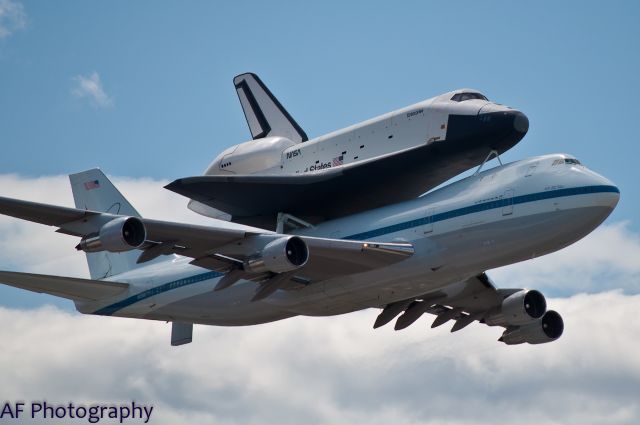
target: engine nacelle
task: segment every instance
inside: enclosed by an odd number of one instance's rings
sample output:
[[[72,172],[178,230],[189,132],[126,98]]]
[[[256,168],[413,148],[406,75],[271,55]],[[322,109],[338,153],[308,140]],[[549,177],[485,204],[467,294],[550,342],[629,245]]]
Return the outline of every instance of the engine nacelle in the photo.
[[[283,151],[296,144],[292,141],[283,137],[267,137],[260,139],[252,140],[229,148],[222,152],[211,164],[205,172],[205,175],[227,175],[235,173],[238,174],[251,174],[271,169],[280,169],[282,162],[282,157]]]
[[[557,312],[550,310],[545,313],[542,318],[534,322],[511,329],[507,329],[499,340],[509,345],[521,344],[522,343],[537,344],[551,342],[557,339],[562,335],[564,328],[563,320]]]
[[[297,236],[284,236],[270,242],[263,248],[258,256],[245,262],[245,270],[250,272],[257,273],[268,271],[279,273],[295,270],[303,266],[307,263],[309,255],[307,246],[303,239]]]
[[[103,225],[97,234],[88,235],[82,238],[77,248],[86,252],[98,252],[102,251],[117,252],[123,252],[136,249],[143,245],[146,239],[146,230],[142,221],[136,217],[119,217],[110,221]]]
[[[533,290],[521,290],[512,294],[503,300],[501,306],[488,314],[485,318],[485,323],[491,326],[511,326],[524,325],[542,317],[546,310],[546,302],[545,298],[539,291]]]

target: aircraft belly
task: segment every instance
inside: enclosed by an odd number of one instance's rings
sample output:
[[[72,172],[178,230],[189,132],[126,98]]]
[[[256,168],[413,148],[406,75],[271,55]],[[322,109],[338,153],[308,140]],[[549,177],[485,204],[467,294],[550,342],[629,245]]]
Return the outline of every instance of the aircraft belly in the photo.
[[[144,318],[150,319],[174,321],[184,321],[202,324],[225,326],[242,326],[260,324],[284,319],[297,315],[295,314],[264,302],[250,302],[251,298],[255,295],[257,284],[246,281],[235,285],[222,291],[216,291],[210,290],[206,292],[175,301],[156,309]]]

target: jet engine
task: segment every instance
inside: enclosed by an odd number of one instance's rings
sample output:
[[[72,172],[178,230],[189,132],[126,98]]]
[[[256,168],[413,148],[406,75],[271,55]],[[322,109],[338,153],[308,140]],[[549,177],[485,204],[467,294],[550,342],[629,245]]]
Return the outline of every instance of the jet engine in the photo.
[[[244,269],[249,272],[258,273],[268,271],[276,273],[280,273],[294,270],[303,266],[307,263],[309,255],[307,246],[302,238],[295,236],[286,236],[274,240],[270,242],[261,250],[259,255],[245,262]]]
[[[544,296],[539,292],[535,290],[521,290],[512,294],[504,299],[500,307],[485,316],[485,324],[492,326],[512,326],[523,325],[538,319],[543,316],[546,310],[546,301]]]
[[[123,252],[139,248],[143,245],[146,239],[146,230],[142,220],[136,217],[118,217],[108,222],[102,226],[97,234],[88,235],[82,238],[76,249],[88,252],[97,252],[101,251],[118,252]]]
[[[562,335],[564,328],[563,318],[557,312],[550,310],[545,313],[542,318],[528,324],[506,330],[503,334],[499,341],[503,342],[508,345],[512,345],[524,343],[535,344],[550,342],[556,340]]]

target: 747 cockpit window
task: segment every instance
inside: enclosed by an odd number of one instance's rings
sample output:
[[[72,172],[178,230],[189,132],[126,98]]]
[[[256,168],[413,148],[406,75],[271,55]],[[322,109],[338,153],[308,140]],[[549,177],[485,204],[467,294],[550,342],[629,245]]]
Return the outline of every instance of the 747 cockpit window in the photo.
[[[483,95],[479,93],[467,92],[463,93],[458,93],[454,95],[451,99],[453,101],[460,102],[473,99],[477,99],[487,101],[489,100]]]
[[[561,165],[559,164],[578,165],[582,165],[580,161],[574,158],[566,158],[562,159],[558,159],[553,162],[552,166]]]

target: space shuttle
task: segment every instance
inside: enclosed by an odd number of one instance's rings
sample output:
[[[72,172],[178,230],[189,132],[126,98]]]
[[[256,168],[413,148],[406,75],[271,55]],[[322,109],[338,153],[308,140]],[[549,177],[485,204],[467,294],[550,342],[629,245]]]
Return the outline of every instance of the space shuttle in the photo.
[[[190,199],[189,208],[202,215],[284,232],[285,227],[308,227],[320,222],[415,198],[457,175],[486,161],[492,155],[500,155],[518,143],[528,131],[528,118],[521,111],[491,101],[478,90],[462,89],[451,91],[328,134],[311,139],[256,74],[246,73],[234,77],[234,84],[253,140],[230,147],[219,154],[201,176],[182,178],[174,181],[165,187]]]

